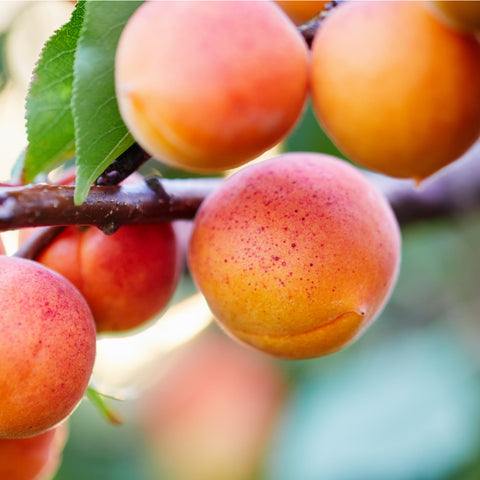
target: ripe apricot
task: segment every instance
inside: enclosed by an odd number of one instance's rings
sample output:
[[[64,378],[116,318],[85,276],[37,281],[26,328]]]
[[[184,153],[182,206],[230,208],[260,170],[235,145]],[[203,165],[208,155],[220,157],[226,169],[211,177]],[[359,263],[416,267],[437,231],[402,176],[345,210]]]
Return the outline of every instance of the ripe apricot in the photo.
[[[36,435],[54,426],[66,418],[81,400],[87,387],[94,363],[96,342],[95,328],[92,316],[87,304],[76,288],[63,277],[36,262],[14,257],[0,256],[0,295],[2,307],[0,317],[0,438],[16,438]]]
[[[194,279],[220,324],[234,336],[249,344],[275,356],[294,359],[320,356],[339,350],[357,338],[378,315],[390,294],[396,279],[400,255],[400,238],[398,225],[389,205],[362,173],[347,163],[326,155],[310,153],[291,153],[246,167],[230,177],[202,204],[196,217],[189,252],[189,264]]]
[[[112,235],[106,235],[97,228],[79,229],[75,227],[69,227],[61,234],[38,256],[36,260],[66,277],[77,287],[86,300],[93,314],[98,333],[128,331],[145,323],[163,310],[172,297],[178,283],[184,262],[175,231],[170,223],[124,226]]]
[[[178,168],[194,171],[219,171],[240,165],[254,158],[276,144],[288,133],[302,113],[307,93],[308,69],[308,52],[306,43],[292,23],[274,3],[259,1],[197,2],[156,2],[143,3],[129,20],[121,36],[117,50],[115,70],[116,93],[121,115],[133,135],[142,147],[156,158]]]
[[[10,439],[0,439],[0,478],[7,480],[50,480],[53,476],[59,465],[61,460],[61,455],[67,436],[67,425],[64,423],[41,434],[26,438]]]
[[[480,32],[480,1],[476,1],[470,0],[466,1],[460,0],[431,0],[425,2],[426,7],[442,21],[452,28],[467,32]]]
[[[275,2],[289,17],[296,25],[300,25],[308,21],[321,12],[328,1],[306,0],[276,0]]]
[[[480,45],[473,37],[450,30],[430,14],[421,2],[390,1],[386,2],[359,1],[342,4],[331,12],[315,36],[312,47],[312,99],[318,119],[337,146],[353,161],[364,167],[397,177],[409,177],[420,181],[456,159],[472,146],[480,134]]]
[[[277,366],[264,355],[242,348],[222,334],[207,332],[181,348],[171,360],[167,370],[144,395],[141,404],[141,419],[154,453],[166,478],[188,480],[210,480],[214,479],[251,480],[257,473],[276,419],[285,396],[285,380]],[[163,371],[166,365],[162,362]]]

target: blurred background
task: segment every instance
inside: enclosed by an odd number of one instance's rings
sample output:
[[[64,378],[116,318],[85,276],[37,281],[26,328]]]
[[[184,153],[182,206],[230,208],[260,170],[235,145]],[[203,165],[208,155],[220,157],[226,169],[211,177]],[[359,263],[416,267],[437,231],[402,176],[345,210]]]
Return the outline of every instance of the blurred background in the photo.
[[[480,303],[478,294],[480,263],[480,211],[465,216],[413,224],[403,229],[403,260],[399,281],[391,300],[382,315],[361,339],[347,349],[325,358],[297,362],[277,361],[236,344],[216,328],[201,297],[197,295],[187,272],[168,312],[147,329],[127,337],[100,339],[93,385],[111,398],[106,401],[124,418],[121,426],[110,425],[89,401],[82,402],[69,421],[70,432],[62,464],[54,480],[388,480],[474,480],[480,478]],[[70,17],[72,2],[4,2],[0,2],[0,181],[7,181],[12,167],[25,145],[24,101],[34,64],[47,37]],[[302,121],[281,148],[285,150],[311,150],[341,155],[323,134],[309,109]],[[16,249],[16,232],[3,234],[9,254]]]

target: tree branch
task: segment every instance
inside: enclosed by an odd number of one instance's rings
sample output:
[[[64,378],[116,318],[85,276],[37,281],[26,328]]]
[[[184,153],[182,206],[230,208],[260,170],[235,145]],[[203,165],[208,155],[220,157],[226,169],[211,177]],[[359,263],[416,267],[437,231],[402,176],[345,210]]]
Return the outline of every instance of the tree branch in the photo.
[[[122,225],[128,224],[149,223],[193,218],[200,204],[219,184],[221,179],[217,178],[199,179],[161,180],[156,177],[150,177],[143,182],[119,186],[93,186],[85,202],[80,206],[74,204],[74,186],[30,185],[19,187],[0,187],[0,231],[36,226],[82,225],[98,227],[107,233],[112,233]]]
[[[220,185],[222,178],[163,179],[151,176],[143,182],[119,186],[93,186],[84,204],[75,206],[73,199],[74,186],[29,185],[20,187],[0,187],[0,231],[36,226],[53,226],[80,225],[97,226],[106,233],[112,233],[122,225],[168,221],[193,218],[202,201]],[[476,150],[469,157],[457,162],[418,188],[410,181],[393,179],[379,175],[370,174],[371,179],[385,194],[403,228],[413,222],[465,214],[480,207],[480,164]]]

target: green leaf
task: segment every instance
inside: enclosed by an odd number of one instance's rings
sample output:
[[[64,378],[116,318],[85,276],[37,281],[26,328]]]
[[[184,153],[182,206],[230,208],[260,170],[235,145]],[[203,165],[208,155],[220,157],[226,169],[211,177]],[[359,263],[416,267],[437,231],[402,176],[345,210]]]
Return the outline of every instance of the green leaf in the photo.
[[[34,76],[26,102],[26,121],[28,144],[25,156],[22,176],[24,181],[31,182],[38,173],[46,173],[59,165],[74,154],[74,125],[70,105],[72,94],[74,55],[83,21],[84,11],[84,2],[79,2],[69,22],[59,29],[46,43],[37,66],[34,71]]]
[[[0,92],[5,87],[7,83],[9,78],[9,74],[7,56],[6,52],[7,34],[5,31],[0,34]]]
[[[88,1],[86,5],[85,19],[78,43],[74,68],[75,75],[72,105],[75,126],[76,146],[76,158],[78,167],[75,196],[75,203],[80,204],[84,201],[93,182],[116,158],[135,142],[132,138],[119,113],[114,86],[114,62],[116,49],[120,35],[126,22],[142,2],[110,1]]]

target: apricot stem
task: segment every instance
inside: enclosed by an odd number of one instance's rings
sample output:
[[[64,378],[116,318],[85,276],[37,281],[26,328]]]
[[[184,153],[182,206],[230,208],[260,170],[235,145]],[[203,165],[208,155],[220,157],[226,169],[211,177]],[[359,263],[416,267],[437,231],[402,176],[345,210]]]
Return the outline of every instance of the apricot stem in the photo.
[[[300,32],[309,46],[311,46],[314,37],[318,29],[322,23],[331,11],[337,6],[348,0],[332,0],[324,5],[323,9],[320,13],[304,24],[298,27]]]
[[[99,392],[91,387],[88,387],[86,393],[88,399],[95,407],[106,420],[112,425],[123,425],[123,420],[119,413],[112,408],[107,402],[104,395]]]
[[[107,186],[117,185],[138,169],[142,165],[152,157],[147,153],[136,143],[135,143],[118,157],[98,178],[95,183],[96,185]]]

